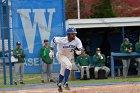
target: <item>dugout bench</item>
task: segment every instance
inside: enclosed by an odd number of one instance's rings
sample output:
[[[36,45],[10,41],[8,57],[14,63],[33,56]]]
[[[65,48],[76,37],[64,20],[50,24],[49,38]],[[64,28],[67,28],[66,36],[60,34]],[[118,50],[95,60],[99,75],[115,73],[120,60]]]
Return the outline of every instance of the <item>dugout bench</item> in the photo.
[[[98,75],[98,79],[105,79],[105,71],[103,70],[99,70]],[[95,78],[94,75],[94,67],[92,65],[89,69],[90,79],[94,79]],[[78,69],[78,71],[74,71],[74,79],[76,80],[81,78],[81,73]],[[86,80],[86,79],[85,78],[85,80]]]

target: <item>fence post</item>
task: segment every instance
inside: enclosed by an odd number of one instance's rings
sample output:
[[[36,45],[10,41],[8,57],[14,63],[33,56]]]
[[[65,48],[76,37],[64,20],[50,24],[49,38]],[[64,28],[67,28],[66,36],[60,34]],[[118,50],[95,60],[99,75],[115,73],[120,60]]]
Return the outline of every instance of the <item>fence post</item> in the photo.
[[[4,39],[4,26],[3,13],[2,0],[0,0],[0,10],[1,18],[0,16],[1,20],[0,18],[1,24],[1,30],[2,34],[1,32],[2,38],[2,56],[3,64],[2,62],[3,66],[3,73],[4,85],[6,85],[6,69],[5,58],[5,54],[4,50],[5,52]]]
[[[14,84],[13,83],[12,74],[12,69],[11,56],[11,49],[10,38],[10,34],[9,21],[9,9],[8,0],[6,0],[6,23],[8,34],[8,45],[9,55],[8,59],[9,57],[9,68],[10,74],[9,72],[10,76],[10,85]]]

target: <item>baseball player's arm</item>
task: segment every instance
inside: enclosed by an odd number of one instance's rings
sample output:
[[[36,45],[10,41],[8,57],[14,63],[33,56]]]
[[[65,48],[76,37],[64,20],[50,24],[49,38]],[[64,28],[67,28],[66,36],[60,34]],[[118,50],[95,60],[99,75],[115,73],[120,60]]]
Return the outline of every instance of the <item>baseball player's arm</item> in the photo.
[[[81,67],[79,63],[78,62],[77,66],[79,69],[80,71],[82,67]]]
[[[81,69],[81,67],[79,63],[79,58],[77,56],[76,60],[76,64],[79,69],[80,71]]]
[[[104,63],[106,60],[106,58],[104,54],[103,53],[103,57]]]
[[[24,58],[25,58],[25,54],[23,49],[22,52],[21,57]]]
[[[50,45],[50,50],[49,57],[52,59],[54,56],[54,47],[56,43],[55,38],[53,38]]]
[[[99,61],[100,59],[95,55],[94,54],[93,59],[95,63]]]
[[[120,52],[124,52],[125,51],[122,43],[120,47]]]
[[[131,42],[130,44],[130,49],[128,51],[129,53],[132,52],[133,48],[133,46]]]
[[[83,49],[82,43],[80,39],[78,39],[77,42],[77,46],[78,50],[75,50],[76,54],[79,55],[82,53],[82,49]]]
[[[13,50],[13,56],[16,58],[18,58],[16,51],[17,50]]]
[[[139,53],[140,53],[140,51],[138,43],[136,43],[135,46],[135,51]]]
[[[64,38],[62,37],[54,37],[52,40],[50,46],[52,51],[53,49],[55,45],[55,44],[62,43],[64,42]]]

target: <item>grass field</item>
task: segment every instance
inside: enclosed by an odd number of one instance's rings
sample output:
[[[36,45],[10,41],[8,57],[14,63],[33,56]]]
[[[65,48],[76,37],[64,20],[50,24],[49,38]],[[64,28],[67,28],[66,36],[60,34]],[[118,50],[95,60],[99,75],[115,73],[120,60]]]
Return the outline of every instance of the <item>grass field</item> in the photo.
[[[21,84],[15,85],[9,85],[9,77],[8,79],[9,75],[7,73],[7,85],[3,85],[3,78],[1,74],[0,77],[0,88],[21,88],[36,84],[41,84],[41,78],[40,74],[28,74],[24,75],[24,80],[26,84],[24,85],[19,85]],[[94,79],[88,80],[81,80],[71,81],[68,83],[73,84],[83,84],[98,83],[106,83],[121,82],[140,82],[140,77],[132,78],[133,77],[129,78],[117,78],[113,79],[111,78],[107,79],[95,80]]]
[[[39,74],[25,74],[24,76],[24,80],[26,84],[24,85],[19,84],[17,85],[10,85],[9,77],[9,73],[7,70],[7,74],[6,77],[7,75],[6,81],[7,79],[7,83],[5,86],[3,83],[3,72],[0,72],[0,88],[17,88],[28,87],[26,86],[41,84],[41,75]],[[113,78],[98,80],[93,80],[95,79],[87,80],[79,80],[71,81],[68,83],[73,84],[83,84],[98,83],[106,83],[121,82],[140,82],[140,77],[134,77],[136,78],[132,77],[130,78],[119,78],[111,79]]]
[[[113,78],[105,79],[97,80],[93,79],[89,80],[84,80],[72,81],[69,83],[74,84],[83,84],[96,83],[104,83],[117,82],[140,82],[140,78],[138,77],[136,78],[119,78],[111,79]]]

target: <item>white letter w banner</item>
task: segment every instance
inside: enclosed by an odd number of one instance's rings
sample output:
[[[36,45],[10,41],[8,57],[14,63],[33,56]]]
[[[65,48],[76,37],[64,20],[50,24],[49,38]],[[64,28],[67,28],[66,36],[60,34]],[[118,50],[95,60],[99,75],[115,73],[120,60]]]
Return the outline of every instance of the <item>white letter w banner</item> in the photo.
[[[25,66],[25,73],[40,73],[41,69],[40,68],[40,50],[43,45],[43,43],[44,39],[48,39],[50,44],[50,40],[55,36],[64,36],[65,34],[65,18],[64,14],[65,10],[64,5],[64,0],[11,0],[12,10],[12,27],[14,43],[14,49],[16,46],[16,42],[19,41],[21,42],[21,45],[25,52],[26,56],[25,61],[26,59]]]

